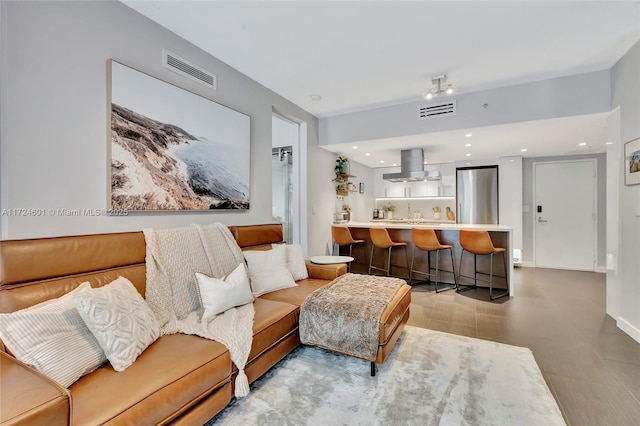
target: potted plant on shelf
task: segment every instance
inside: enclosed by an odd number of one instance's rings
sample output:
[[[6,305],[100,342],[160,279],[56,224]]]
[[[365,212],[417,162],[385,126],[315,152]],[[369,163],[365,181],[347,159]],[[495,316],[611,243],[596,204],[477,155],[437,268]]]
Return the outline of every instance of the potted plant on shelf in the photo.
[[[336,176],[348,174],[349,168],[349,160],[348,158],[343,156],[339,156],[336,160],[336,164],[334,170]]]
[[[390,202],[386,204],[381,207],[384,212],[385,219],[393,219],[393,214],[396,210],[396,206],[392,204]]]
[[[343,156],[339,156],[336,161],[334,169],[335,177],[331,180],[335,183],[337,183],[336,190],[336,195],[348,195],[349,190],[348,189],[350,184],[349,179],[352,176],[348,174],[349,168],[349,159]]]

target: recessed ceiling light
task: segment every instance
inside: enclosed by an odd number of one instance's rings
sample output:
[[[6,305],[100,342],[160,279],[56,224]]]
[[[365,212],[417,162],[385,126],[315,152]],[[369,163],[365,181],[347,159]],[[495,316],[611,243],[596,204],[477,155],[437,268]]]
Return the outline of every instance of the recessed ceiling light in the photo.
[[[585,146],[588,144],[585,142],[581,142],[580,141],[579,146]]]
[[[381,163],[382,163],[386,162],[383,160],[378,161]]]
[[[397,163],[393,163],[392,166],[397,166]],[[406,181],[405,180],[405,182],[406,182]]]
[[[423,163],[424,164],[426,165],[427,163],[426,159]]]
[[[611,145],[614,143],[612,142],[606,142],[606,145]]]
[[[311,100],[316,102],[321,100],[322,98],[322,96],[317,94],[313,94],[309,96]]]
[[[528,150],[526,148],[522,148],[521,151],[521,152],[525,152]]]
[[[352,146],[352,150],[353,148],[354,150],[359,148],[357,147],[359,146]]]
[[[465,143],[465,147],[470,147],[471,145],[471,143],[467,143],[466,145]]]
[[[467,161],[466,165],[470,165],[472,163],[468,162]]]
[[[370,156],[371,154],[367,152],[366,154],[365,152],[365,156]]]
[[[464,155],[468,157],[472,155],[470,153],[466,153],[468,154],[466,154]]]
[[[464,137],[468,138],[472,137],[472,134],[470,133],[468,133],[464,135],[466,136]]]

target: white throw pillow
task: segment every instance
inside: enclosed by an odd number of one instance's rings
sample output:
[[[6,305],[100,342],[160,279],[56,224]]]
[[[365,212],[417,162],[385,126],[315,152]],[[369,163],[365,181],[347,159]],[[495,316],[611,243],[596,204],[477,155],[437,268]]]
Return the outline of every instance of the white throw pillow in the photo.
[[[297,286],[288,268],[285,245],[280,245],[266,251],[250,250],[243,253],[248,265],[251,286],[254,296],[259,296],[263,294],[282,289]]]
[[[74,290],[60,297],[11,313],[0,314],[0,338],[17,359],[37,370],[53,380],[66,389],[81,377],[91,372],[106,361],[105,355],[99,344],[85,324],[77,310],[73,297],[84,292],[90,291],[90,283],[84,282]]]
[[[74,300],[80,315],[96,338],[114,369],[118,371],[123,371],[130,366],[145,349],[160,336],[160,327],[153,313],[145,301],[129,280],[121,276],[112,282],[102,287],[89,290],[74,295]]]
[[[202,317],[206,318],[215,316],[231,308],[247,304],[253,302],[253,296],[246,270],[245,265],[241,263],[226,277],[221,279],[210,277],[204,274],[195,272],[196,282],[203,313]]]
[[[292,275],[295,281],[301,280],[309,278],[308,272],[305,261],[304,255],[300,244],[289,244],[285,245],[288,268]],[[282,244],[272,244],[272,248],[280,245]]]

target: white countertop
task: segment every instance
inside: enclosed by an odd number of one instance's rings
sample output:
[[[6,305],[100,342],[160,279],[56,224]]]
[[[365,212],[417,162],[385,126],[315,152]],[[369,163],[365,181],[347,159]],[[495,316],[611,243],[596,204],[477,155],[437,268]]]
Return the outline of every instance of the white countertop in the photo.
[[[357,222],[353,221],[339,224],[334,224],[334,226],[343,226],[357,228],[386,228],[401,229],[422,228],[448,230],[448,229],[453,230],[468,229],[494,231],[511,232],[512,228],[505,225],[483,224],[468,224],[446,223],[408,223],[406,222],[377,220],[370,222]]]

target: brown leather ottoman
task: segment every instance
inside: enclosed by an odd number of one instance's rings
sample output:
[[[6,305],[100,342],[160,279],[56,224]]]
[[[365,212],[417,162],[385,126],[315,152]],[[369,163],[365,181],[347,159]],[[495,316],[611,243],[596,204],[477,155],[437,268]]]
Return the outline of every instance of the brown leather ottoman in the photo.
[[[302,343],[371,361],[371,375],[375,376],[376,364],[382,364],[391,352],[409,317],[409,307],[411,300],[411,288],[401,279],[348,273],[310,294],[301,307],[299,328]]]

